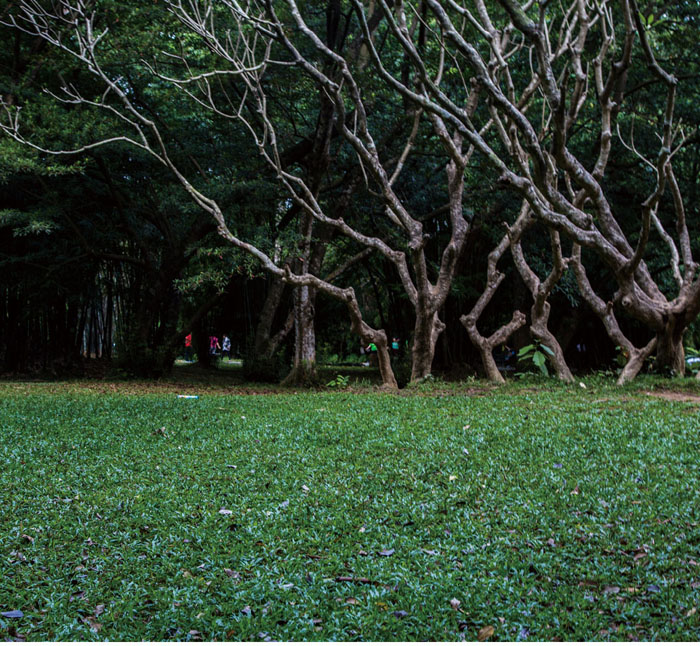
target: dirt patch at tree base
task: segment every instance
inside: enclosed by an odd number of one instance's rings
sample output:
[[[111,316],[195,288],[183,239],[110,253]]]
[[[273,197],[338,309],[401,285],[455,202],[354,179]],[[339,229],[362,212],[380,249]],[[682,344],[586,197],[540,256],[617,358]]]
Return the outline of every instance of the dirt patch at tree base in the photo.
[[[684,392],[666,391],[659,391],[655,392],[647,391],[643,393],[648,396],[659,398],[671,401],[695,403],[700,404],[700,395],[692,394]]]

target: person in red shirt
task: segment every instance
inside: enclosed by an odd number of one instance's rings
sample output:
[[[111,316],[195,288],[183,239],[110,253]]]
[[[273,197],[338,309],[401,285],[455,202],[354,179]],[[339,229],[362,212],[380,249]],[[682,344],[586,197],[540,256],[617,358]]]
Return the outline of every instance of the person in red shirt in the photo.
[[[192,335],[190,332],[185,338],[185,360],[189,362],[191,359],[192,337]]]

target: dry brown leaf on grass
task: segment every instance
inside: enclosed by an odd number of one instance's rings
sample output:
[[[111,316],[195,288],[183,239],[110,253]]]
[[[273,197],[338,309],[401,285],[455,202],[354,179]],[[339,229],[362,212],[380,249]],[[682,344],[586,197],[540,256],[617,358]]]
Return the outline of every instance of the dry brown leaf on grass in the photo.
[[[96,618],[93,616],[88,616],[83,618],[83,622],[89,625],[91,630],[96,633],[102,628],[102,624],[96,621]]]
[[[485,641],[492,637],[496,629],[490,625],[482,628],[478,631],[477,636],[478,641]]]

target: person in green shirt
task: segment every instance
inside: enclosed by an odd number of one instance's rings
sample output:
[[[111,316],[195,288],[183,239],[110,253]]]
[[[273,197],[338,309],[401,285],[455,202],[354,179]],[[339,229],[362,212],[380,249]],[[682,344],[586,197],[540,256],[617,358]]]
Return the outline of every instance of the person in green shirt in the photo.
[[[371,341],[365,349],[365,351],[368,356],[369,360],[369,364],[376,365],[378,361],[378,353],[376,344]]]

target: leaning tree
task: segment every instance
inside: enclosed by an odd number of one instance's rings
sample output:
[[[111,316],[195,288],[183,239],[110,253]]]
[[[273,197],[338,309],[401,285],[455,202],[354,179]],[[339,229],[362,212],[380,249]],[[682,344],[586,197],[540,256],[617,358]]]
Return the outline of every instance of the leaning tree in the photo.
[[[314,24],[294,0],[191,0],[166,2],[187,31],[201,38],[218,62],[212,69],[194,69],[186,51],[174,54],[181,72],[170,76],[172,84],[221,116],[242,120],[279,182],[307,216],[392,261],[415,311],[412,377],[417,379],[429,373],[437,337],[445,327],[438,313],[448,295],[469,225],[464,208],[465,172],[472,158],[488,165],[504,185],[528,205],[522,217],[546,233],[552,244],[552,271],[544,280],[531,270],[517,236],[506,241],[519,272],[533,296],[531,331],[544,342],[555,343],[547,329],[548,297],[567,265],[573,269],[581,292],[618,344],[623,336],[616,318],[622,313],[642,323],[654,336],[642,350],[624,343],[630,359],[622,378],[632,378],[643,360],[655,347],[658,366],[684,372],[683,335],[700,310],[700,288],[683,194],[673,164],[687,139],[674,119],[678,80],[657,63],[650,26],[634,0],[573,0],[557,7],[547,2],[424,0],[330,1],[344,8],[347,30],[355,23],[352,41],[341,53],[320,36]],[[299,274],[278,265],[263,250],[233,234],[216,199],[190,180],[172,158],[156,123],[137,109],[123,79],[100,66],[99,48],[107,32],[96,30],[96,17],[83,0],[54,2],[50,9],[36,0],[20,0],[18,13],[5,19],[15,28],[25,30],[70,54],[103,83],[106,92],[99,98],[88,97],[72,86],[64,88],[63,101],[106,110],[132,134],[113,136],[80,149],[120,140],[148,151],[174,174],[199,206],[213,216],[221,235],[262,262],[267,270],[296,285],[311,285],[356,304],[349,291],[328,284],[302,266]],[[381,237],[362,230],[361,223],[334,216],[319,199],[313,183],[283,162],[278,145],[279,120],[269,109],[267,79],[275,67],[293,70],[324,93],[332,129],[352,152],[394,235]],[[426,237],[421,220],[395,186],[418,133],[432,137],[444,161],[449,219],[449,239],[434,273],[425,257]],[[392,159],[377,147],[371,100],[379,92],[401,101],[414,126],[398,156]],[[612,199],[606,179],[614,146],[629,149],[649,171],[645,196],[623,208]],[[644,149],[627,132],[630,80],[645,69],[659,89],[660,107],[647,113],[645,127],[658,129],[659,146]],[[671,294],[645,262],[651,246],[666,248],[677,288]],[[606,264],[616,286],[609,299],[589,280],[586,261],[591,256]],[[22,142],[18,111],[8,105],[3,131]],[[385,334],[368,329],[352,306],[356,328],[367,338],[376,337],[385,364]],[[221,108],[220,79],[234,79],[237,93]],[[484,349],[494,341],[473,333],[472,339]],[[638,211],[634,222],[629,222],[630,205]],[[565,362],[557,370],[568,379]],[[499,244],[493,259],[506,250]]]
[[[651,330],[654,338],[639,352],[629,345],[629,361],[621,379],[630,378],[655,348],[658,367],[684,372],[683,334],[700,312],[700,291],[683,198],[672,164],[687,136],[674,120],[678,80],[657,63],[647,26],[635,0],[605,1],[592,5],[576,0],[559,9],[547,3],[475,0],[473,10],[453,0],[377,1],[373,12],[359,0],[350,2],[361,28],[360,46],[384,86],[403,99],[417,123],[426,118],[445,154],[451,233],[435,282],[431,282],[424,254],[425,238],[420,221],[393,188],[405,154],[393,170],[376,147],[365,97],[369,82],[350,58],[330,49],[316,33],[295,0],[259,2],[222,1],[234,21],[239,41],[225,41],[216,27],[214,3],[169,3],[186,25],[206,40],[242,79],[263,125],[246,122],[262,153],[295,200],[313,217],[392,259],[415,310],[412,378],[429,373],[437,337],[444,327],[437,314],[450,288],[468,226],[463,210],[465,170],[473,154],[481,156],[499,173],[501,180],[528,203],[528,218],[535,218],[552,241],[552,272],[543,280],[529,267],[518,239],[509,241],[514,261],[533,298],[530,329],[535,337],[553,348],[555,369],[563,379],[572,379],[561,350],[547,326],[549,311],[548,296],[568,265],[572,264],[581,292],[617,343],[622,342],[614,311],[629,315]],[[370,176],[389,220],[406,234],[407,252],[390,247],[386,240],[366,236],[349,222],[327,215],[305,182],[281,166],[275,144],[275,123],[267,117],[264,70],[275,65],[294,66],[323,88],[338,113],[336,126]],[[642,151],[618,132],[628,101],[629,78],[646,67],[663,92],[657,125],[660,144],[656,151]],[[633,152],[649,170],[652,179],[646,195],[637,202],[637,226],[626,222],[605,181],[614,140]],[[579,249],[601,258],[615,277],[617,288],[602,312]],[[678,289],[670,296],[646,264],[653,229],[666,249]],[[597,141],[597,154],[581,152],[583,138]],[[208,76],[185,79],[202,82],[199,91],[211,98]],[[318,59],[335,63],[336,76],[326,74]],[[561,235],[570,247],[570,258],[563,258]],[[662,197],[671,193],[671,213]],[[675,238],[670,232],[669,221],[675,225]]]
[[[587,279],[579,248],[600,258],[611,270],[617,286],[603,313],[596,305],[594,309],[609,320],[617,310],[639,320],[655,337],[641,352],[648,354],[655,347],[658,366],[684,373],[683,333],[700,312],[700,289],[682,193],[672,164],[688,136],[674,120],[678,80],[658,64],[644,18],[635,0],[603,1],[593,4],[578,0],[560,8],[547,3],[475,0],[471,8],[454,0],[391,3],[377,0],[391,34],[409,56],[420,82],[408,86],[372,42],[365,20],[365,34],[378,75],[411,103],[439,117],[486,159],[507,186],[526,200],[533,217],[550,230],[555,246],[555,264],[561,264],[558,235],[568,240],[582,294],[593,305],[599,297]],[[653,151],[642,151],[623,136],[616,137],[646,165],[650,182],[646,194],[637,201],[637,226],[631,226],[621,218],[620,205],[613,204],[605,179],[617,128],[626,105],[629,77],[641,68],[648,69],[660,100],[656,125],[659,144]],[[480,93],[489,110],[475,114],[435,82],[413,37],[405,30],[406,15],[421,15],[422,7],[428,7],[427,23],[433,43]],[[653,230],[667,249],[677,288],[672,297],[665,293],[645,262]],[[595,138],[597,151],[594,157],[581,153],[581,140]],[[523,274],[536,299],[541,288],[523,266]],[[359,15],[365,15],[361,1],[352,0]],[[661,200],[667,190],[673,196],[670,205]],[[626,380],[636,371],[631,368],[622,373]],[[639,368],[638,351],[630,354]]]

